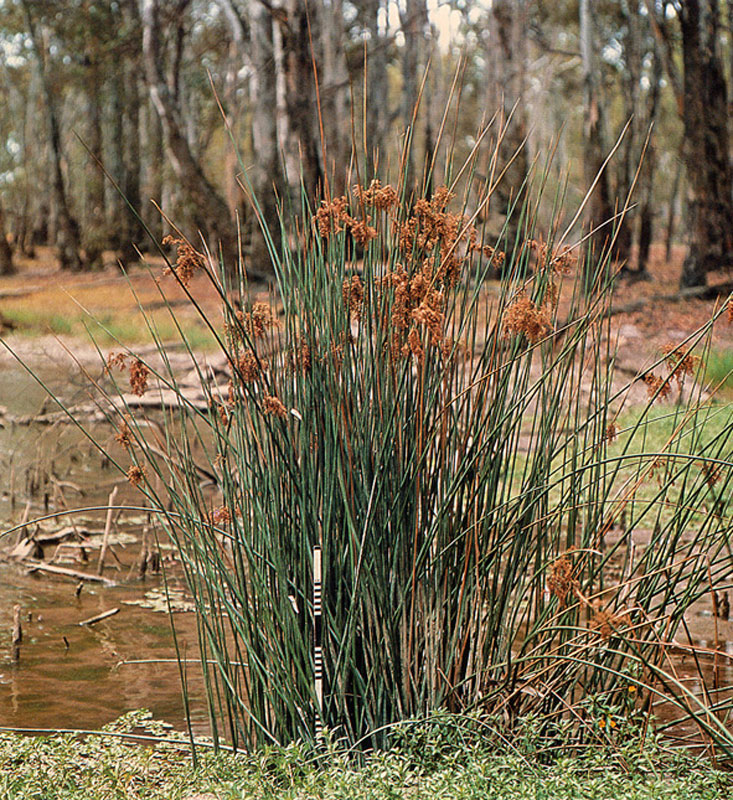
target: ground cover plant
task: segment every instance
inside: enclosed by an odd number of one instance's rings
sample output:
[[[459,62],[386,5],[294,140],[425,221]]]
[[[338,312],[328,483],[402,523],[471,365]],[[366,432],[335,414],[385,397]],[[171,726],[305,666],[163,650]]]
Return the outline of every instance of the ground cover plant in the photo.
[[[190,347],[208,405],[204,411],[183,389],[151,322],[150,335],[159,345],[156,362],[122,346],[103,352],[110,382],[96,386],[125,455],[109,454],[154,508],[178,549],[197,608],[200,648],[214,740],[242,749],[319,740],[324,729],[351,747],[387,746],[402,720],[423,717],[438,709],[499,717],[508,737],[531,714],[548,737],[562,724],[563,740],[579,744],[645,735],[652,711],[663,704],[720,758],[732,755],[731,694],[718,678],[706,682],[702,665],[714,655],[687,636],[686,613],[704,597],[715,597],[730,584],[730,416],[709,433],[715,410],[698,382],[713,325],[725,309],[688,340],[673,343],[627,385],[616,380],[610,316],[614,275],[608,252],[567,244],[572,221],[558,208],[546,242],[535,226],[544,174],[518,192],[509,224],[491,240],[476,222],[496,187],[490,182],[469,212],[470,161],[442,186],[413,196],[402,183],[359,182],[344,196],[332,197],[294,217],[283,210],[280,250],[269,239],[275,276],[273,292],[257,299],[248,292],[246,262],[221,269],[206,248],[177,235],[160,285],[183,288],[196,309],[191,279],[204,273],[221,296],[223,325],[202,316],[226,357],[229,383],[220,384]],[[176,399],[155,421],[113,398],[172,393]],[[669,434],[649,447],[647,432],[660,407],[671,421]],[[647,399],[628,425],[622,416],[630,388],[643,386]],[[679,674],[671,655],[688,652],[698,668],[692,678]],[[485,278],[500,272],[500,291],[486,292]],[[633,538],[642,528],[651,532],[643,544]]]
[[[537,752],[543,745],[529,726],[520,729],[515,746],[508,747],[485,730],[480,734],[464,721],[446,715],[406,728],[393,748],[354,759],[354,753],[330,741],[317,751],[302,743],[267,747],[251,755],[199,751],[198,767],[193,766],[188,749],[160,725],[137,711],[105,727],[104,731],[82,737],[69,734],[30,738],[0,733],[0,793],[9,800],[77,800],[99,800],[110,797],[152,800],[233,800],[244,797],[277,800],[288,798],[354,798],[436,796],[458,800],[527,798],[551,800],[624,798],[628,800],[707,800],[727,796],[733,789],[731,774],[713,769],[706,759],[668,750],[649,740],[643,748],[636,739],[620,750],[604,746],[572,757],[555,754],[538,761]],[[133,733],[141,738],[136,742],[125,737]]]

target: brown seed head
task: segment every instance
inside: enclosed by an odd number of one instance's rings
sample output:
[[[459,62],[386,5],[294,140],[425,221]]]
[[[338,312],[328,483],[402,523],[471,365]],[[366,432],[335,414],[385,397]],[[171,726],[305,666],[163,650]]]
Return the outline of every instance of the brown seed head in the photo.
[[[546,307],[537,307],[522,291],[514,301],[505,309],[503,323],[503,333],[505,337],[517,334],[523,334],[530,343],[534,344],[546,336],[552,329],[550,323],[549,314]]]
[[[348,201],[345,196],[341,196],[330,201],[322,201],[321,206],[316,213],[314,217],[315,224],[321,237],[327,239],[333,233],[337,234],[354,221],[348,213]]]
[[[342,287],[342,293],[344,302],[350,314],[358,320],[361,316],[362,307],[364,299],[364,287],[359,275],[355,275],[348,279],[344,280]]]
[[[663,353],[665,356],[665,361],[670,373],[670,380],[673,376],[676,379],[678,386],[681,390],[686,375],[694,375],[696,371],[700,358],[698,356],[690,354],[685,345],[666,344],[663,349]]]
[[[213,525],[225,525],[232,521],[232,517],[231,512],[224,506],[220,506],[213,509],[210,513],[210,520]]]
[[[565,553],[550,566],[550,574],[547,580],[547,588],[553,596],[557,597],[561,608],[565,608],[567,603],[568,596],[577,592],[579,588],[578,581],[574,576],[572,560]]]
[[[176,238],[170,235],[163,238],[163,245],[173,245],[177,246],[176,265],[172,268],[168,267],[164,270],[164,274],[168,275],[174,273],[178,278],[184,287],[188,287],[196,272],[204,268],[206,263],[204,256],[193,248],[190,243],[180,238]]]
[[[287,410],[283,403],[275,396],[264,394],[262,403],[264,414],[273,415],[281,419],[285,419],[287,416]]]
[[[359,202],[374,207],[379,210],[389,210],[397,205],[399,199],[396,190],[390,185],[382,186],[379,180],[373,179],[368,189],[358,186],[354,186],[354,192]]]
[[[666,399],[671,394],[671,387],[668,379],[657,376],[653,373],[649,373],[643,377],[647,387],[647,393],[650,398]]]
[[[377,233],[376,229],[368,224],[369,218],[365,221],[357,220],[351,220],[349,226],[354,240],[362,247],[366,247],[370,241],[377,237]]]
[[[145,466],[135,465],[130,465],[126,474],[127,480],[134,486],[139,486],[147,477],[147,471]]]
[[[110,373],[114,367],[121,371],[125,368],[127,356],[123,352],[118,353],[110,352],[107,358],[107,369]]]
[[[123,420],[117,433],[115,436],[115,440],[126,449],[130,449],[134,441],[134,438],[131,430],[126,420]]]
[[[262,373],[261,364],[254,352],[249,350],[239,357],[238,367],[242,380],[246,382],[253,382],[259,379]]]
[[[588,624],[590,629],[598,632],[603,639],[609,639],[614,633],[618,633],[621,626],[625,626],[630,624],[630,620],[627,612],[616,612],[598,608]]]
[[[137,396],[142,396],[147,389],[149,369],[140,359],[136,359],[130,362],[129,369],[129,382],[132,393]]]

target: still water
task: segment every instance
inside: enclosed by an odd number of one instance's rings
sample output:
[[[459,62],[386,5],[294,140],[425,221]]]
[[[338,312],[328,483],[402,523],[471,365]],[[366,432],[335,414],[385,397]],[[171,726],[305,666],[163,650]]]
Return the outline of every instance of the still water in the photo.
[[[112,551],[107,557],[104,575],[115,583],[111,586],[85,582],[77,597],[78,579],[28,572],[25,567],[4,558],[0,563],[0,726],[31,728],[69,728],[96,729],[127,711],[147,706],[158,717],[183,730],[185,721],[169,616],[165,613],[131,604],[162,588],[162,576],[148,573],[141,579],[137,566],[144,515],[123,512],[115,524]],[[15,425],[7,421],[14,415],[28,415],[53,406],[45,400],[45,391],[19,367],[4,365],[0,402],[8,411],[0,435],[0,531],[20,522],[28,501],[30,520],[61,509],[104,505],[114,485],[121,487],[117,504],[139,504],[140,500],[114,469],[110,469],[80,433],[68,425]],[[173,615],[180,644],[189,660],[187,682],[194,697],[193,721],[196,734],[209,732],[198,673],[195,619],[191,612]],[[72,402],[84,401],[84,377],[47,367],[41,374],[50,387]],[[97,532],[104,527],[105,512],[81,512],[44,522],[44,530],[55,530],[71,523]],[[97,535],[87,553],[88,563],[79,560],[80,550],[71,548],[53,563],[87,573],[95,573],[101,538]],[[18,664],[10,656],[14,605],[20,604],[23,634]],[[166,567],[170,585],[186,592],[177,567],[168,553]],[[117,607],[120,613],[92,626],[80,626],[78,622]],[[5,550],[18,534],[0,537],[0,549]],[[47,562],[53,554],[55,545],[44,554]],[[124,663],[141,660],[149,663],[136,664]]]

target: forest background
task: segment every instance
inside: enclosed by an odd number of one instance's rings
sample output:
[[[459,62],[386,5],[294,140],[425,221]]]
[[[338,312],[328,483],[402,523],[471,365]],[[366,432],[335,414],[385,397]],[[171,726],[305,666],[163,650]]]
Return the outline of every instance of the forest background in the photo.
[[[679,280],[684,287],[704,286],[709,272],[730,266],[733,252],[733,193],[730,140],[733,97],[733,3],[714,0],[356,0],[0,0],[0,274],[12,271],[14,253],[30,257],[37,246],[52,245],[63,270],[95,270],[112,250],[123,265],[151,246],[140,221],[126,209],[125,197],[159,242],[170,229],[159,209],[190,238],[200,232],[228,256],[236,253],[239,225],[250,271],[268,273],[267,252],[242,185],[253,187],[270,228],[277,232],[277,198],[299,198],[301,178],[308,198],[344,193],[347,182],[397,172],[406,129],[413,123],[414,171],[406,176],[417,187],[437,149],[432,185],[442,184],[446,150],[453,149],[456,163],[475,146],[480,128],[498,111],[497,132],[505,125],[499,163],[490,163],[496,132],[478,146],[485,154],[466,196],[474,206],[488,175],[510,166],[492,201],[487,229],[500,232],[505,211],[534,158],[542,163],[555,151],[552,180],[567,187],[569,205],[580,202],[628,122],[619,150],[594,187],[584,223],[610,220],[635,181],[634,203],[615,245],[616,262],[643,277],[652,240],[689,245]],[[248,173],[243,177],[227,129],[231,131]]]

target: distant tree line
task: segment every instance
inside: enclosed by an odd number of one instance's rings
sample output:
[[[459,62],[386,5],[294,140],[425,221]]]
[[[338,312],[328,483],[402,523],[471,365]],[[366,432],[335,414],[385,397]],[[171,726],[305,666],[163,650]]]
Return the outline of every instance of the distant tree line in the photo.
[[[704,285],[709,272],[733,264],[733,211],[729,112],[733,104],[733,0],[457,0],[442,4],[421,0],[0,0],[0,272],[12,270],[14,252],[29,255],[37,245],[53,245],[64,270],[99,268],[104,251],[114,250],[125,264],[169,230],[168,219],[232,259],[242,241],[252,270],[268,272],[268,251],[247,195],[252,188],[277,245],[279,207],[344,193],[346,185],[398,167],[409,128],[415,156],[404,172],[408,187],[423,192],[442,183],[448,150],[459,159],[474,147],[482,126],[497,112],[496,125],[479,145],[477,185],[507,168],[491,202],[492,223],[500,228],[532,162],[557,149],[553,181],[566,169],[577,202],[590,188],[584,221],[594,247],[604,247],[614,231],[613,257],[623,264],[635,252],[634,272],[644,275],[652,239],[671,241],[678,218],[680,239],[689,246],[680,281],[685,286]],[[635,197],[621,227],[603,223],[618,218],[632,185]],[[606,164],[607,156],[627,125],[614,159]],[[499,136],[499,164],[490,160]]]

